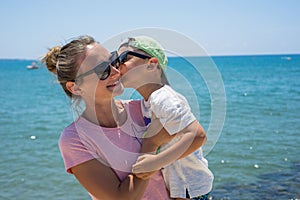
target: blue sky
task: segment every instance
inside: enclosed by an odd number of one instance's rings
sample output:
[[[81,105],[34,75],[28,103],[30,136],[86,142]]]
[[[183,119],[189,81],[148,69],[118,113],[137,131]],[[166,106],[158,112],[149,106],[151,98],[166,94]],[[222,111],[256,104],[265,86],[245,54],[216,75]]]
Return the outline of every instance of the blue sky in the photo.
[[[278,54],[300,53],[300,1],[296,0],[210,0],[176,1],[150,0],[114,1],[88,0],[84,1],[74,0],[53,0],[49,1],[37,0],[31,0],[23,1],[12,0],[1,2],[0,13],[1,36],[0,41],[0,58],[37,59],[46,52],[47,48],[64,43],[71,38],[86,34],[91,35],[101,42],[105,41],[114,36],[125,31],[147,27],[154,27],[176,31],[190,38],[205,49],[208,55]],[[177,40],[179,47],[185,48],[186,54],[198,54]]]

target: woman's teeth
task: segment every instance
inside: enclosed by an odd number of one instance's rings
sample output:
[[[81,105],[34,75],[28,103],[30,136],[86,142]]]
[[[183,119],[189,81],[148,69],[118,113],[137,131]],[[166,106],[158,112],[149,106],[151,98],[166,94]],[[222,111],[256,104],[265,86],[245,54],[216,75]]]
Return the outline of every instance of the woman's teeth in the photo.
[[[114,82],[114,83],[107,86],[108,87],[113,87],[117,85],[118,83],[119,85],[119,81],[118,81]]]

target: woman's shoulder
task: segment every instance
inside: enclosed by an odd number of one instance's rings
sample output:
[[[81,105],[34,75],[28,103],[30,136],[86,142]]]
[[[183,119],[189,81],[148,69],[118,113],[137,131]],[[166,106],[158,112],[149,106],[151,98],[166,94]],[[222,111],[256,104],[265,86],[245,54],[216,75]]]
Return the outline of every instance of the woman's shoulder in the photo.
[[[123,106],[127,111],[134,112],[141,112],[141,100],[120,100],[116,101],[118,102],[123,105]]]
[[[79,138],[78,134],[76,129],[75,122],[72,123],[65,128],[63,130],[60,136],[59,140],[59,144],[60,146],[63,145],[67,145],[72,142],[77,141]]]
[[[63,130],[59,139],[59,145],[60,151],[64,161],[66,171],[69,173],[72,173],[71,168],[77,165],[92,159],[94,158],[87,147],[85,146],[80,138],[76,129],[76,124],[77,123],[73,122]]]
[[[132,99],[128,100],[116,100],[116,102],[118,102],[124,105],[133,105],[138,106],[136,105],[140,106],[141,102],[141,100],[137,100]]]
[[[64,129],[61,134],[58,143],[59,143],[60,151],[61,149],[62,153],[68,151],[86,151],[87,149],[85,145],[83,143],[82,138],[78,133],[78,129],[80,125],[77,125],[77,120],[65,128]]]
[[[143,101],[139,100],[119,100],[123,103],[122,104],[127,112],[128,115],[131,120],[135,122],[141,126],[145,126],[142,112],[141,103]]]

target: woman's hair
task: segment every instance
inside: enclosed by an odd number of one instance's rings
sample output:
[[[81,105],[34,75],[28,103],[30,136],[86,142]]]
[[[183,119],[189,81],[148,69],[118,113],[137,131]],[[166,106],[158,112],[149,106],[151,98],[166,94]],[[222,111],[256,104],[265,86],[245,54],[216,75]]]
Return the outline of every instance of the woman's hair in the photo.
[[[95,39],[90,36],[81,36],[68,43],[62,47],[56,46],[52,48],[45,54],[41,60],[41,62],[45,64],[48,70],[57,76],[57,80],[61,85],[67,95],[71,98],[72,94],[66,87],[67,81],[74,81],[76,78],[78,70],[85,56],[86,48],[89,44],[95,43]]]

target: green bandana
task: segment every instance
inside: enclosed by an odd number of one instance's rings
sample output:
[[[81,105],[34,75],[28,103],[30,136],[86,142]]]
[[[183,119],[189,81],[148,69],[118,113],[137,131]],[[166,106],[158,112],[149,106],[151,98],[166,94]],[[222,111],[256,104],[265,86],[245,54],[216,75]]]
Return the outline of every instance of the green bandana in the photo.
[[[146,36],[136,36],[138,37],[129,38],[129,43],[128,41],[129,46],[131,46],[139,49],[145,52],[151,56],[157,58],[160,65],[164,72],[165,71],[166,71],[168,60],[164,52],[164,50],[160,44],[158,42],[151,38]]]

